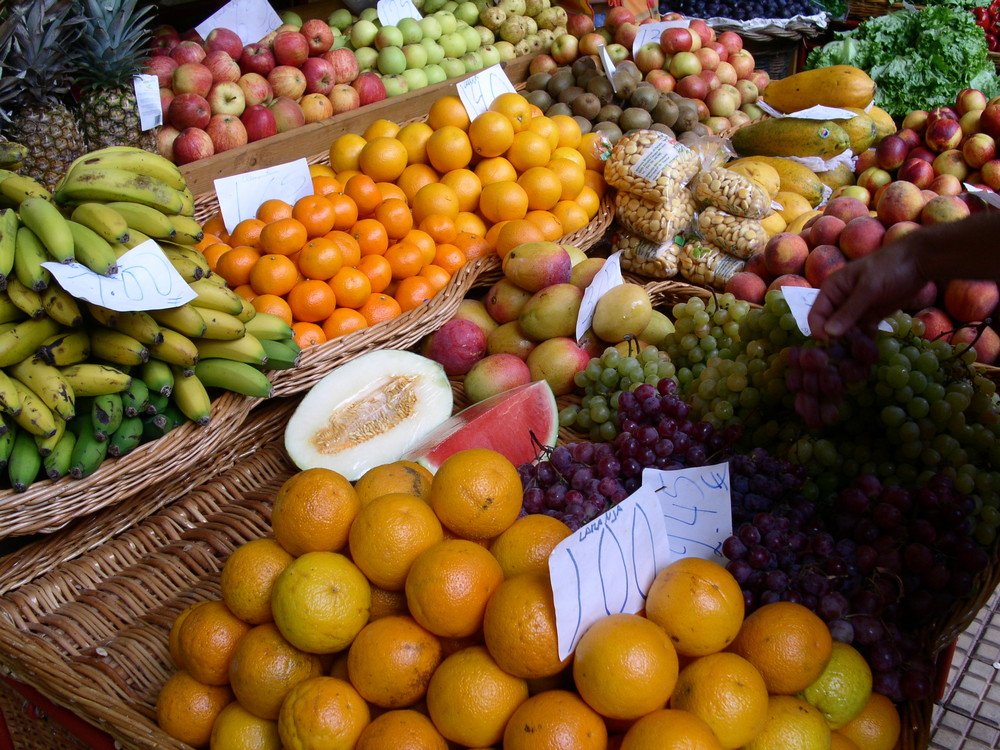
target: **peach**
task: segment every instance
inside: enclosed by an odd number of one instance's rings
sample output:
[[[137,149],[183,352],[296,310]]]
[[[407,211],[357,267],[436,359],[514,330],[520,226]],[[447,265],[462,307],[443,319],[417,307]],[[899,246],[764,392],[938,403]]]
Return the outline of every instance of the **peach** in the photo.
[[[919,158],[914,157],[907,160],[900,168],[897,174],[897,180],[907,181],[912,183],[920,188],[926,188],[933,180],[937,174],[932,164]]]
[[[887,171],[876,166],[872,166],[860,173],[857,179],[857,184],[873,193],[882,185],[890,183],[893,179],[891,174]]]
[[[908,156],[910,151],[910,146],[898,135],[892,134],[885,137],[876,147],[876,162],[879,167],[884,170],[890,171],[898,169],[904,163]]]
[[[864,202],[857,198],[842,194],[841,196],[831,199],[827,204],[824,210],[824,215],[836,217],[845,224],[855,218],[869,215],[868,205]]]
[[[735,274],[726,282],[725,293],[730,293],[739,299],[756,304],[763,304],[768,284],[759,276],[753,272],[743,271]]]
[[[471,321],[454,317],[426,339],[423,348],[423,355],[441,364],[448,375],[463,375],[469,371],[474,364],[485,356],[487,347],[487,338],[480,327]]]
[[[805,278],[812,286],[819,287],[827,276],[846,264],[848,259],[837,245],[828,244],[816,246],[809,254],[804,265]]]
[[[922,321],[925,327],[923,337],[929,341],[933,341],[945,336],[954,330],[954,323],[948,314],[936,307],[928,306],[916,313],[914,317]]]
[[[852,219],[845,227],[840,237],[840,248],[847,258],[854,259],[871,253],[877,250],[882,246],[885,228],[878,219],[865,216]]]
[[[932,306],[936,301],[938,294],[938,288],[936,283],[932,281],[928,281],[914,296],[906,306],[907,309],[918,310]]]
[[[956,148],[947,150],[940,153],[934,160],[932,167],[937,175],[948,174],[953,175],[961,181],[966,178],[970,170],[962,151]]]
[[[938,195],[927,202],[921,212],[920,219],[922,224],[927,225],[954,222],[968,217],[971,213],[968,205],[956,195]]]
[[[928,189],[940,195],[959,195],[964,189],[961,181],[954,174],[940,174],[929,184]]]
[[[884,225],[889,226],[900,221],[917,221],[925,201],[918,187],[914,183],[900,180],[890,184],[880,197],[876,205],[877,216]],[[925,165],[930,168],[925,162],[917,162]]]
[[[478,402],[502,392],[531,382],[531,373],[525,361],[513,354],[505,353],[498,353],[485,357],[474,364],[465,377],[464,384],[465,392],[472,402]]]
[[[860,175],[870,168],[874,167],[878,167],[876,148],[873,147],[859,154],[856,160],[855,169],[855,174]]]
[[[1000,353],[1000,336],[989,326],[980,327],[964,327],[957,330],[951,335],[950,342],[959,351],[963,350],[970,344],[976,353],[976,362],[987,365],[993,364]]]
[[[746,261],[744,271],[755,274],[763,280],[767,284],[773,279],[773,275],[767,270],[765,262],[765,257],[763,252],[759,252],[750,256]]]
[[[811,247],[826,244],[836,244],[841,233],[846,225],[846,221],[834,215],[827,215],[824,211],[824,215],[820,216],[812,226],[808,240]]]
[[[957,321],[963,322],[981,321],[991,316],[1000,300],[1000,293],[996,282],[987,280],[970,280],[958,279],[950,281],[945,287],[943,298],[945,310]]]
[[[898,240],[907,234],[921,227],[919,223],[912,221],[901,221],[891,226],[887,229],[882,242],[883,246],[887,245]]]
[[[490,289],[484,299],[484,306],[491,317],[499,324],[504,324],[516,320],[525,304],[533,294],[505,278],[496,282]]]
[[[767,291],[780,290],[782,286],[794,286],[808,288],[812,287],[808,280],[802,276],[797,274],[784,274],[774,279],[770,284]]]
[[[785,274],[795,274],[801,272],[809,251],[806,241],[800,236],[792,233],[783,232],[777,234],[770,238],[763,251],[765,267],[772,276],[779,276]]]
[[[870,192],[865,188],[855,185],[847,185],[836,188],[831,195],[831,201],[841,197],[849,197],[859,201],[864,205],[866,210],[871,203],[872,197]]]
[[[527,337],[521,329],[519,323],[515,320],[502,324],[487,337],[487,351],[489,355],[504,353],[512,354],[525,361],[531,352],[538,343]]]

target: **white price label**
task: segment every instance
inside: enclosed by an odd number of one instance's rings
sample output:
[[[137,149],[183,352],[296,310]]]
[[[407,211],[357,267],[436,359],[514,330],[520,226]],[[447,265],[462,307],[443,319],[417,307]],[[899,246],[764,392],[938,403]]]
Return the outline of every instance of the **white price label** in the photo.
[[[195,298],[196,294],[178,273],[155,241],[149,240],[124,253],[118,260],[118,271],[109,277],[98,274],[79,263],[67,263],[47,262],[43,263],[63,289],[73,296],[119,312],[161,309],[179,306]]]
[[[376,7],[379,21],[383,26],[396,25],[404,18],[412,18],[418,20],[423,18],[411,0],[378,0]]]
[[[725,560],[721,550],[722,544],[732,533],[731,498],[728,462],[713,465],[671,470],[644,469],[642,473],[642,487],[650,490],[659,498],[671,554],[677,557],[697,557],[723,564]]]
[[[279,198],[292,205],[299,199],[313,193],[312,178],[305,158],[295,161],[225,178],[216,179],[214,183],[224,223],[228,231],[232,231],[241,220],[254,217],[261,204],[268,199]]]
[[[503,93],[517,93],[515,88],[499,64],[495,64],[461,81],[456,84],[457,92],[471,120],[488,110],[493,101]]]
[[[782,286],[781,291],[787,303],[799,329],[804,335],[811,336],[811,330],[808,321],[808,316],[820,290],[816,288],[792,286]],[[878,326],[879,330],[888,332],[892,331],[891,325],[883,319]]]
[[[689,20],[681,20],[677,21],[669,21],[657,22],[646,24],[640,24],[633,42],[632,53],[634,57],[640,48],[645,44],[651,42],[659,42],[663,32],[667,29],[672,28],[688,28],[689,24]]]
[[[133,84],[140,121],[141,130],[149,130],[163,124],[163,114],[158,80],[156,76],[147,74],[140,74],[133,77]]]
[[[977,196],[994,208],[1000,208],[1000,196],[992,190],[986,190],[970,183],[963,183],[964,188],[971,194]]]
[[[579,310],[576,328],[576,337],[579,342],[586,332],[591,326],[597,302],[610,289],[625,283],[620,269],[620,251],[611,254],[584,291],[584,296]]]
[[[280,17],[266,0],[231,0],[229,2],[194,28],[204,40],[211,31],[217,28],[224,28],[234,31],[245,44],[258,41],[282,24]]]
[[[605,46],[603,45],[598,45],[598,55],[607,77],[611,83],[616,94],[617,90],[613,76],[616,69],[614,64]]]

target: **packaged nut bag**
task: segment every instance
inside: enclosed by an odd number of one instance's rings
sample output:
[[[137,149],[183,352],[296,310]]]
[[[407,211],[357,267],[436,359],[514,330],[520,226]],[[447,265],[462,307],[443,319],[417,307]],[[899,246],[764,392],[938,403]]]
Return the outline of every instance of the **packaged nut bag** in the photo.
[[[698,204],[702,206],[712,206],[735,216],[752,219],[761,219],[772,213],[770,197],[764,188],[742,175],[722,167],[701,171],[692,181],[690,188]]]
[[[684,237],[677,235],[667,242],[659,243],[651,242],[624,230],[619,230],[612,238],[613,250],[621,252],[620,263],[622,269],[642,276],[657,279],[672,279],[678,272],[678,260]]]
[[[616,220],[628,231],[654,243],[664,243],[679,234],[685,234],[693,227],[696,205],[693,197],[687,188],[673,190],[668,199],[652,202],[627,192],[618,192],[615,198]]]
[[[714,207],[710,206],[701,211],[698,220],[698,228],[703,238],[726,252],[743,259],[763,250],[770,236],[758,220],[734,216]]]
[[[727,282],[731,277],[745,268],[745,260],[729,254],[710,244],[693,239],[687,242],[682,248],[678,259],[680,275],[692,283],[724,291]]]
[[[697,173],[702,165],[699,155],[666,134],[653,130],[639,130],[624,137],[616,143],[605,165],[605,179],[609,185],[621,191],[628,191],[648,201],[658,201],[666,198],[678,189],[684,187]]]

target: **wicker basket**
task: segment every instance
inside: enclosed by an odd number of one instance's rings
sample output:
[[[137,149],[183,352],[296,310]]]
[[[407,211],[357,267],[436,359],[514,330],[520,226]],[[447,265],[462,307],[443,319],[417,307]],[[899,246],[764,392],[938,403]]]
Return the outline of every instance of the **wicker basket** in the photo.
[[[790,40],[799,41],[803,39],[820,35],[826,27],[827,14],[821,13],[811,17],[797,17],[789,19],[774,19],[765,24],[754,21],[749,22],[725,18],[714,18],[704,19],[716,32],[733,31],[739,34],[745,41],[756,42],[769,42],[775,40]]]
[[[882,16],[890,12],[892,4],[884,0],[849,0],[848,5],[848,19],[862,21],[870,17]]]

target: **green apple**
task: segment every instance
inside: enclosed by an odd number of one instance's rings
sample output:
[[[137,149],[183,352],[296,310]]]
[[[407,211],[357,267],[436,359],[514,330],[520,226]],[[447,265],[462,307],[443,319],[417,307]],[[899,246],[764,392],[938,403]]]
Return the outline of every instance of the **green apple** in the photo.
[[[299,14],[291,10],[285,10],[280,13],[279,17],[283,24],[289,24],[301,27],[303,23],[303,20]]]
[[[395,26],[389,26],[384,26],[378,30],[375,39],[375,47],[380,50],[389,47],[403,47],[403,33]]]
[[[493,32],[484,26],[480,25],[477,25],[473,28],[479,33],[481,46],[486,45],[493,44],[496,40]]]
[[[373,6],[372,7],[364,8],[359,14],[359,19],[369,21],[381,25],[378,16],[377,8]]]
[[[340,8],[331,12],[328,17],[327,22],[330,26],[338,29],[342,31],[346,29],[354,20],[350,11],[345,8]]]
[[[421,28],[419,20],[408,17],[401,18],[397,26],[403,36],[403,44],[411,44],[419,42],[423,37],[423,32]]]
[[[481,46],[482,42],[481,37],[474,27],[468,26],[455,32],[464,37],[466,44],[466,51],[471,52],[476,50]]]
[[[426,47],[419,43],[403,45],[402,50],[406,60],[406,67],[409,69],[417,69],[425,67],[428,62],[428,52]]]
[[[457,20],[451,12],[441,10],[435,13],[434,16],[439,22],[441,26],[442,34],[446,34],[454,32],[457,27]]]
[[[464,54],[468,51],[467,41],[459,32],[450,32],[442,35],[439,42],[444,51],[446,57],[452,57],[457,58]]]
[[[435,40],[439,39],[442,33],[442,29],[439,20],[432,16],[428,16],[421,19],[419,23],[423,34],[423,39],[428,39]]]
[[[450,57],[446,57],[441,63],[440,66],[444,71],[448,79],[451,79],[456,77],[465,75],[466,71],[465,64],[459,59]]]
[[[391,46],[382,48],[377,54],[377,66],[379,71],[384,75],[393,75],[400,74],[406,69],[407,63],[405,55],[400,47]]]
[[[440,10],[453,13],[458,7],[459,3],[454,0],[447,0],[442,6]]]
[[[424,0],[422,9],[420,9],[423,16],[425,17],[440,10],[446,0]]]
[[[460,59],[465,66],[467,72],[475,72],[481,70],[483,67],[483,62],[481,57],[478,52],[472,51],[474,52],[468,52],[461,56]]]
[[[427,64],[439,64],[445,56],[444,51],[440,44],[436,40],[425,38],[419,43],[427,50]]]
[[[483,66],[485,68],[497,64],[501,61],[501,54],[499,49],[492,44],[488,44],[481,47],[478,52],[482,60]]]
[[[359,20],[351,27],[350,37],[351,45],[356,50],[365,47],[369,47],[373,45],[378,32],[378,28],[373,22],[365,20]]]
[[[508,61],[514,59],[516,56],[516,52],[514,48],[514,45],[506,41],[501,40],[501,41],[496,42],[494,46],[499,50],[501,57],[501,61]]]
[[[387,97],[394,97],[408,92],[409,90],[406,79],[401,74],[394,74],[392,75],[386,75],[382,77],[382,81],[385,87]]]
[[[431,85],[439,83],[447,79],[447,75],[440,64],[429,64],[423,69],[428,79],[428,85]]]
[[[369,71],[375,69],[378,57],[378,52],[372,47],[366,46],[353,50],[359,66],[359,72],[364,71]]]
[[[334,36],[334,40],[331,49],[336,49],[344,47],[347,47],[351,44],[349,35],[343,33]]]
[[[409,91],[414,91],[426,87],[429,81],[428,77],[424,69],[416,68],[412,68],[404,71],[402,74],[407,83]]]
[[[474,2],[468,1],[460,3],[453,12],[457,19],[464,21],[470,25],[475,25],[479,19],[479,11]]]

